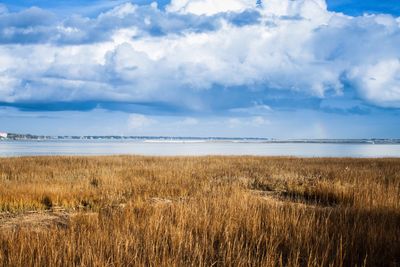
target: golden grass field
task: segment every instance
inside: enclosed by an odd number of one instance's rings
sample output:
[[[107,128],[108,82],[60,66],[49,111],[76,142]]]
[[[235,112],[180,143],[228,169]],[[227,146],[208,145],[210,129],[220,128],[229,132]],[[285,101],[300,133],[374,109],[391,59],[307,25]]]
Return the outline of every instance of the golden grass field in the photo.
[[[0,159],[0,266],[400,266],[400,159],[317,159],[250,157],[160,157],[115,156],[111,157],[29,157]]]

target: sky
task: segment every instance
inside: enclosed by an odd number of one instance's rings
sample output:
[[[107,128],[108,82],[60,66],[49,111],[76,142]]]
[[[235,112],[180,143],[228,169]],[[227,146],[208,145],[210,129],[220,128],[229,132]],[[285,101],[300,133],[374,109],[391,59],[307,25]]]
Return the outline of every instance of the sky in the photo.
[[[289,138],[400,138],[400,0],[253,0],[167,0],[159,1],[89,0],[83,1],[7,0],[0,2],[0,131],[49,135],[110,135],[191,136]]]

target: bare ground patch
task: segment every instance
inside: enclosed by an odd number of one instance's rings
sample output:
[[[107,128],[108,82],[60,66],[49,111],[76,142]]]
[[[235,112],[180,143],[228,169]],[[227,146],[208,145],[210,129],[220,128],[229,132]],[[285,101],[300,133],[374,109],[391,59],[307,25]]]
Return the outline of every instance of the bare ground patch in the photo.
[[[67,210],[60,208],[55,207],[51,210],[35,211],[26,211],[17,213],[5,212],[0,213],[0,231],[29,230],[27,231],[39,232],[44,231],[55,228],[60,230],[62,229],[66,229],[70,226],[73,219],[78,216],[83,216],[98,217],[98,212],[78,211]]]
[[[33,211],[31,212],[27,212],[15,214],[13,213],[0,213],[0,230],[2,231],[22,229],[27,229],[35,231],[41,231],[52,227],[63,228],[67,228],[70,223],[70,219],[72,214],[65,212],[39,211]]]

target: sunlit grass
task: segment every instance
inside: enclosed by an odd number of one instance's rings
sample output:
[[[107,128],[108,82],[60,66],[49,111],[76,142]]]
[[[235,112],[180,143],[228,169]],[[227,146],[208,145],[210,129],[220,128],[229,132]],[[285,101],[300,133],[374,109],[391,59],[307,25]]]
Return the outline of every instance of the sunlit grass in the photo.
[[[32,211],[51,213],[61,209],[70,216],[67,225],[36,229],[21,227],[0,231],[0,265],[39,266],[79,265],[86,266],[294,266],[399,266],[400,248],[400,159],[317,159],[241,157],[152,157],[117,156],[113,157],[56,157],[0,158],[0,213],[12,217]]]

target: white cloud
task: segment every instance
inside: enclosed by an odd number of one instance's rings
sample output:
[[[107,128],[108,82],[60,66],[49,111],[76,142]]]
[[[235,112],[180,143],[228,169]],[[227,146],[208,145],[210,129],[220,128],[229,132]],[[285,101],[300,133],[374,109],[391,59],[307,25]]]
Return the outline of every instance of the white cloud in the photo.
[[[141,130],[150,126],[156,123],[157,121],[144,115],[140,114],[130,114],[128,118],[128,128],[131,130]]]
[[[19,82],[17,79],[10,77],[7,75],[0,75],[0,99],[2,99],[4,101],[12,101],[12,97],[10,97],[14,92],[14,88],[19,86]]]
[[[315,21],[319,23],[322,23],[327,20],[331,16],[330,12],[327,12],[327,6],[325,0],[264,0],[262,2],[264,9],[265,14],[270,15],[280,16],[295,17],[304,18]]]
[[[368,15],[360,17],[352,17],[328,11],[324,0],[275,0],[263,1],[262,7],[256,7],[256,1],[244,0],[213,1],[209,0],[173,0],[165,12],[154,6],[138,11],[138,7],[129,3],[119,6],[92,19],[73,16],[64,22],[53,23],[54,18],[42,10],[34,9],[18,13],[9,13],[6,9],[0,12],[0,25],[15,25],[11,27],[4,26],[0,38],[6,45],[0,46],[0,101],[16,102],[43,101],[111,101],[149,103],[166,103],[171,106],[180,106],[185,110],[204,111],[208,112],[215,107],[226,106],[227,110],[242,112],[246,110],[254,116],[267,112],[253,105],[262,92],[277,90],[299,93],[313,97],[323,98],[330,94],[340,95],[345,85],[351,84],[357,96],[374,105],[400,108],[399,64],[400,52],[400,20],[386,15]],[[195,15],[214,15],[223,12],[240,12],[249,9],[260,14],[258,22],[239,26],[222,16],[207,17]],[[222,97],[213,97],[210,92],[217,86],[229,97],[231,87],[240,88],[247,99],[237,98],[230,103]],[[169,31],[159,34],[142,33],[154,27],[153,22],[161,17],[171,27]],[[203,25],[207,22],[212,21],[209,25],[193,29],[185,19],[196,25]],[[47,15],[50,19],[43,22],[38,18]],[[18,20],[27,14],[27,20]],[[14,31],[7,37],[7,30]],[[20,45],[29,41],[33,44]]]
[[[354,82],[356,86],[361,92],[364,97],[369,101],[376,104],[389,107],[400,107],[400,58],[398,59],[392,59],[381,61],[375,64],[358,67],[353,68],[349,75],[350,79]]]
[[[136,12],[137,8],[138,7],[130,3],[126,3],[121,5],[120,5],[105,13],[99,16],[107,16],[120,18],[120,19],[125,17],[128,15],[133,14]]]
[[[257,3],[253,0],[200,0],[172,0],[170,4],[165,8],[170,12],[189,13],[197,15],[214,15],[223,12],[239,12],[249,8],[255,8]]]

